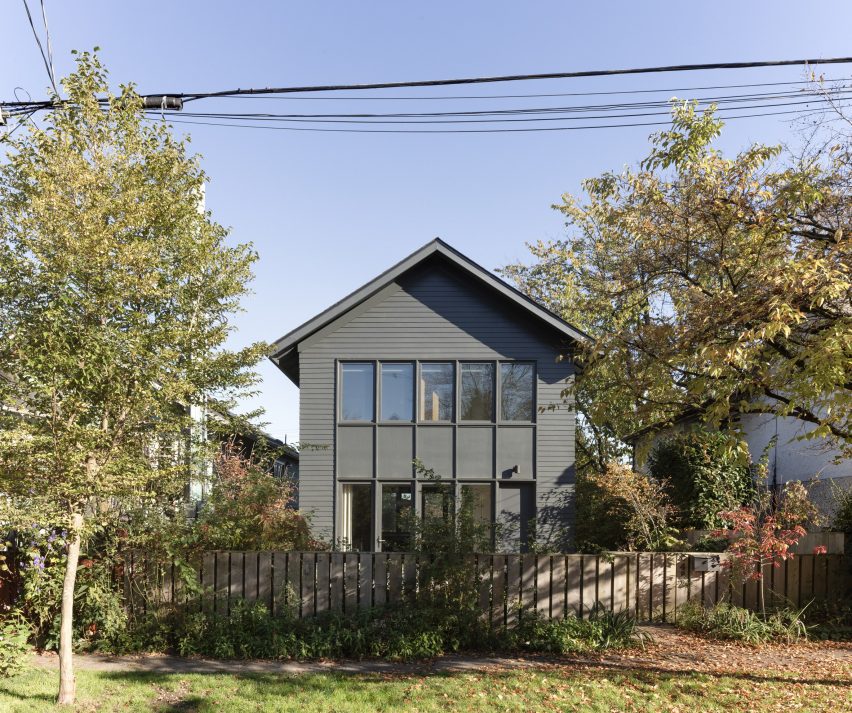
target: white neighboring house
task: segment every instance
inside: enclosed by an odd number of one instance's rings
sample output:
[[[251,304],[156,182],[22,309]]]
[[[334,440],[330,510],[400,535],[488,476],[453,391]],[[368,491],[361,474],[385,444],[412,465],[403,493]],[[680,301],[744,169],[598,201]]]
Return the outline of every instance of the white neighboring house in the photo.
[[[746,414],[739,417],[743,436],[748,445],[753,463],[767,455],[767,484],[777,488],[790,481],[800,481],[806,484],[814,501],[829,518],[834,513],[838,493],[852,489],[852,458],[839,458],[839,452],[820,438],[808,440],[799,438],[816,427],[793,417],[777,416],[773,414]],[[628,438],[634,449],[634,467],[642,470],[646,469],[647,456],[658,442],[675,433],[684,432],[701,425],[697,415],[688,415],[677,420],[671,426],[645,429]]]

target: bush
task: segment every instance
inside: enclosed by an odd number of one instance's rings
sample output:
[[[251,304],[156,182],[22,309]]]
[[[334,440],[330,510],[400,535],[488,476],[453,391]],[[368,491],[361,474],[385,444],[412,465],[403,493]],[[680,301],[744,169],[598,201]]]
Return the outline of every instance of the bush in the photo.
[[[228,616],[211,613],[170,611],[161,616],[153,612],[137,622],[118,638],[100,640],[100,649],[111,653],[172,652],[185,656],[196,655],[230,659],[262,658],[267,659],[378,658],[392,660],[425,659],[460,651],[495,652],[580,653],[641,644],[643,640],[634,619],[626,613],[613,614],[604,610],[594,611],[586,621],[572,616],[559,620],[544,619],[534,611],[522,611],[518,627],[507,630],[490,628],[480,615],[463,610],[454,612],[438,607],[398,605],[359,611],[351,615],[329,613],[315,618],[299,619],[291,615],[274,616],[260,603],[236,602]]]
[[[780,641],[789,643],[808,638],[808,630],[802,619],[802,611],[783,609],[771,613],[765,618],[755,612],[724,602],[708,608],[692,600],[678,610],[677,626],[711,638],[737,641],[754,645]]]
[[[25,618],[18,612],[14,612],[5,616],[0,622],[0,677],[10,677],[20,672],[25,668],[30,649],[29,641],[31,630]]]
[[[662,440],[655,446],[648,459],[649,472],[657,480],[665,484],[665,490],[677,512],[673,522],[678,528],[712,529],[723,525],[718,513],[732,510],[748,502],[753,494],[753,480],[747,458],[743,458],[743,450],[732,446],[730,436],[719,432],[691,431]]]
[[[562,619],[547,619],[534,612],[524,612],[518,628],[505,633],[506,648],[511,651],[517,650],[538,653],[566,654],[643,646],[648,636],[639,629],[636,619],[625,611],[614,613],[597,606],[587,618],[582,620],[570,615]]]
[[[847,554],[852,554],[850,548],[852,545],[852,488],[843,491],[834,493],[837,508],[834,514],[831,529],[837,531],[847,534],[845,540]]]
[[[243,454],[236,448],[226,448],[217,458],[214,469],[215,476],[211,493],[198,515],[196,526],[200,548],[205,549],[264,550],[306,550],[327,549],[326,544],[315,541],[311,536],[309,519],[293,506],[297,487],[290,477],[275,477],[263,461]]]
[[[848,596],[844,599],[812,602],[803,613],[803,618],[807,622],[809,638],[820,640],[847,641],[852,641],[852,597]]]
[[[609,463],[603,472],[588,472],[577,478],[577,548],[583,551],[634,549],[655,551],[671,549],[681,544],[675,536],[676,532],[669,524],[673,512],[664,490],[664,485],[656,480],[617,463]]]

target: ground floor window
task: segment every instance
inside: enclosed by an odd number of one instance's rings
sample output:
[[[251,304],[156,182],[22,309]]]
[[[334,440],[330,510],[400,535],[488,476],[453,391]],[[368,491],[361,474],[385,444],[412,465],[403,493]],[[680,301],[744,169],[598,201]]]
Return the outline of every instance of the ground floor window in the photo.
[[[493,524],[493,485],[484,483],[482,484],[463,484],[461,487],[461,502],[463,507],[470,507],[474,522],[478,525],[483,525],[488,526]]]
[[[352,551],[406,552],[411,550],[416,517],[421,523],[451,523],[462,508],[471,515],[477,531],[476,537],[484,537],[483,546],[496,545],[500,551],[511,552],[525,551],[529,536],[529,524],[535,513],[535,491],[533,483],[462,482],[455,480],[438,482],[404,483],[363,482],[341,484],[340,517],[340,530],[337,539],[341,549]]]
[[[382,551],[404,551],[410,548],[413,507],[413,493],[411,485],[381,484],[381,504],[380,543]]]
[[[368,484],[343,484],[342,489],[342,523],[341,544],[343,549],[354,551],[372,551],[372,515],[373,511],[372,500],[372,486]]]
[[[454,513],[455,499],[452,484],[424,484],[421,489],[421,496],[420,507],[421,517],[424,521],[431,520],[439,520],[448,521]]]

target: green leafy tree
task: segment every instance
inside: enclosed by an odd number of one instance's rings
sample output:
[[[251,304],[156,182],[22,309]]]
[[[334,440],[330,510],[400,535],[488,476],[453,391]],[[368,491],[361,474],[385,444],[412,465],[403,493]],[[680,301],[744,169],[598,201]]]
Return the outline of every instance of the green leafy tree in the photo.
[[[172,137],[165,123],[147,124],[133,86],[123,86],[119,95],[110,95],[106,72],[94,54],[80,54],[76,71],[62,82],[67,95],[44,119],[43,125],[7,138],[10,155],[0,170],[0,413],[0,490],[5,494],[3,520],[6,527],[36,522],[68,530],[66,568],[62,587],[59,703],[73,703],[75,693],[71,652],[73,599],[81,540],[97,526],[100,515],[122,500],[145,498],[167,481],[187,477],[186,464],[194,446],[185,441],[190,424],[186,406],[213,397],[226,406],[256,383],[252,367],[263,353],[263,344],[232,352],[224,347],[231,330],[228,319],[246,293],[256,255],[249,245],[228,245],[227,232],[198,207],[206,178],[185,143]]]
[[[722,523],[719,513],[737,508],[751,501],[754,494],[753,479],[749,465],[740,455],[741,446],[747,448],[746,444],[731,444],[729,436],[723,433],[695,430],[666,438],[655,445],[648,459],[649,472],[657,481],[665,483],[665,489],[677,513],[672,523],[681,528],[711,529],[720,527]]]
[[[638,166],[584,181],[585,199],[565,195],[557,209],[565,215],[571,234],[564,240],[533,245],[534,265],[511,265],[504,271],[529,293],[596,337],[581,354],[584,370],[577,380],[577,403],[591,427],[602,432],[598,445],[628,435],[640,426],[670,422],[686,410],[696,411],[711,428],[727,422],[736,431],[738,414],[765,413],[798,419],[812,426],[806,437],[820,438],[846,455],[852,453],[852,162],[848,138],[840,135],[797,158],[776,147],[755,144],[728,158],[711,146],[723,127],[712,111],[697,112],[694,103],[676,104],[671,129],[654,135],[649,156]]]

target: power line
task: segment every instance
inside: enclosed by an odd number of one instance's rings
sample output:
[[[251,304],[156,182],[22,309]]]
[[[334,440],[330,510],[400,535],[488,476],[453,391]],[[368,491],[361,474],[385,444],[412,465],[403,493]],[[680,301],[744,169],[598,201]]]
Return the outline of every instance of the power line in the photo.
[[[49,49],[51,56],[50,62],[45,51],[35,26],[30,9],[26,0],[22,0],[30,26],[37,44],[50,81],[56,95],[59,95],[52,67],[52,50]],[[42,10],[44,11],[43,3]],[[46,24],[46,15],[45,22]],[[49,35],[48,42],[49,44]]]
[[[665,109],[665,113],[670,113],[671,101],[662,101],[613,104],[479,110],[443,112],[367,113],[294,114],[229,112],[188,112],[183,115],[198,118],[233,118],[255,120],[313,120],[320,122],[325,120],[362,119],[374,120],[393,119],[441,119],[451,117],[496,117],[523,115],[542,115],[583,114],[596,111],[628,111],[634,109]],[[701,105],[716,104],[719,111],[747,108],[769,108],[807,103],[828,101],[827,96],[819,92],[799,92],[783,94],[773,93],[694,98]],[[831,91],[834,97],[842,99],[848,97],[852,89],[844,89]],[[614,118],[610,116],[598,117],[580,116],[575,119],[594,118]],[[788,102],[780,101],[784,99],[802,100]],[[631,114],[623,114],[618,116],[631,116]]]
[[[443,86],[544,80],[549,79],[563,79],[642,74],[684,72],[695,71],[823,64],[833,64],[852,63],[852,57],[839,57],[835,58],[816,58],[746,62],[709,63],[606,70],[590,70],[571,72],[561,72],[461,78],[449,79],[351,84],[345,84],[234,89],[211,92],[166,93],[170,96],[176,96],[188,101],[204,98],[247,95],[345,91],[358,91],[397,88]]]
[[[810,85],[814,83],[810,80],[797,81],[753,83],[648,89],[554,93],[504,94],[464,95],[429,95],[353,96],[274,96],[252,95],[224,95],[217,98],[242,100],[246,99],[292,101],[395,101],[470,100],[538,98],[638,94],[701,91],[715,89],[725,89],[748,88],[790,85]],[[850,77],[824,78],[823,82],[832,82],[849,81]]]
[[[658,126],[668,126],[672,122],[664,121],[606,124],[577,126],[505,128],[463,129],[374,129],[274,126],[255,124],[239,124],[227,122],[212,122],[176,119],[170,116],[166,123],[194,125],[281,131],[333,133],[417,134],[516,133],[593,130],[604,129]],[[798,115],[805,116],[822,113],[827,110],[798,109],[775,112],[766,112],[727,116],[725,120],[786,115]],[[146,117],[146,121],[158,121],[152,117]]]

